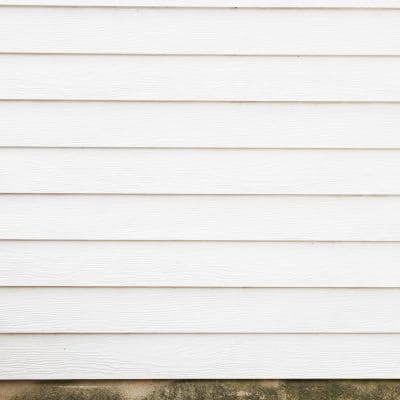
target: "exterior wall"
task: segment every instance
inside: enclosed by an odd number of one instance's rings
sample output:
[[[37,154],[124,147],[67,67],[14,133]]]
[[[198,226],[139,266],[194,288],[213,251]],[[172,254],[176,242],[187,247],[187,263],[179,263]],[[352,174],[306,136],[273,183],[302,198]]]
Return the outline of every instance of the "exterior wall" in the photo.
[[[0,379],[37,379],[392,378],[400,378],[400,270],[400,1],[333,1],[173,0],[41,0],[0,0]]]

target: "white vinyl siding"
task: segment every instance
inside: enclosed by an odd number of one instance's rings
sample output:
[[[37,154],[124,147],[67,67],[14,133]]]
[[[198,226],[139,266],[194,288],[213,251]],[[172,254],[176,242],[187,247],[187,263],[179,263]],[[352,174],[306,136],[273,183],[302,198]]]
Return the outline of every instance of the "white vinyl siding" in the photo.
[[[400,356],[400,335],[394,334],[211,334],[72,334],[40,335],[34,334],[2,335],[2,356],[0,360],[0,367],[3,379],[13,379],[27,375],[32,379],[58,376],[64,379],[127,379],[134,377],[138,379],[169,379],[173,376],[181,378],[216,379],[252,379],[269,377],[274,378],[332,379],[336,378],[357,379],[361,377],[373,379],[386,378],[397,378],[400,374],[399,360]]]
[[[234,9],[146,8],[142,9],[72,8],[28,8],[5,7],[0,14],[0,32],[5,36],[1,51],[27,53],[62,53],[157,54],[275,55],[300,54],[311,55],[400,55],[400,8],[377,11],[365,9],[352,10],[296,9],[286,10],[278,9]]]
[[[29,55],[1,54],[0,59],[0,77],[1,97],[10,100],[64,100],[201,101],[350,101],[400,101],[400,57],[357,57],[241,56],[234,56],[94,55]]]
[[[0,182],[0,191],[8,193],[59,193],[194,194],[355,194],[400,194],[400,150],[393,151],[375,150],[366,151],[320,150],[253,150],[143,149],[0,149],[0,169],[6,177]]]
[[[0,106],[0,146],[31,147],[76,147],[195,148],[331,148],[343,149],[353,148],[390,149],[400,149],[400,103],[371,102],[357,103],[298,102],[135,102],[92,101],[1,101]]]
[[[396,196],[300,196],[204,195],[18,195],[3,195],[0,199],[2,222],[0,226],[0,239],[75,240],[205,240],[328,241],[400,241],[400,198]]]
[[[400,301],[400,8],[399,0],[279,0],[93,0],[0,0],[0,379],[79,379],[280,378],[399,378],[400,324],[397,317]]]
[[[4,310],[0,324],[0,333],[132,333],[218,333],[366,333],[400,333],[400,322],[397,316],[400,305],[400,288],[385,290],[378,289],[317,288],[151,288],[0,288]]]
[[[93,240],[89,241],[16,240],[12,241],[0,241],[0,252],[2,256],[0,282],[1,286],[15,286],[128,287],[276,287],[400,287],[400,270],[397,265],[400,255],[400,245],[395,242],[337,242],[305,241],[301,242],[255,241],[103,241]]]

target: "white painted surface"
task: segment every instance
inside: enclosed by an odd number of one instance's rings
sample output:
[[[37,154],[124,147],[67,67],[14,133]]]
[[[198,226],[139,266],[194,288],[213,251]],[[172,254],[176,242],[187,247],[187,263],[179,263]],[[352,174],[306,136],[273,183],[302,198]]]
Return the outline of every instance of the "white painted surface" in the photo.
[[[398,313],[400,305],[400,289],[304,289],[180,288],[1,288],[0,293],[2,300],[2,313],[0,319],[0,333],[155,333],[345,333],[400,333],[400,325]]]
[[[400,197],[314,196],[217,196],[207,195],[201,196],[169,195],[165,196],[109,195],[5,195],[0,198],[0,239],[48,239],[117,240],[283,240],[382,241],[400,241]]]
[[[58,53],[171,54],[286,54],[381,55],[400,55],[400,10],[383,10],[379,12],[368,10],[347,10],[249,9],[178,9],[174,8],[154,9],[121,8],[117,9],[97,8],[39,8],[3,7],[0,14],[0,34],[3,39],[0,45],[0,52]]]
[[[269,8],[327,8],[331,9],[340,8],[370,8],[375,9],[400,8],[400,0],[299,0],[1,0],[0,5],[13,5],[22,6],[26,5],[37,6],[65,6],[74,7],[78,6],[91,7],[141,7],[145,8],[149,7],[162,8],[174,7],[185,8],[189,8],[193,7],[198,8],[254,8],[258,9]]]
[[[0,0],[0,365],[0,379],[305,378],[399,378],[400,239],[400,135],[400,2],[396,0],[281,0],[184,0]]]
[[[0,241],[0,286],[119,286],[144,287],[382,287],[400,287],[400,270],[398,266],[400,257],[400,244],[386,242],[245,242],[211,241],[205,242],[137,241]]]
[[[355,378],[397,378],[400,374],[400,334],[298,334],[222,334],[218,335],[206,334],[168,334],[144,335],[140,334],[70,335],[26,335],[3,335],[0,351],[0,368],[4,379],[102,379],[106,376],[110,379],[148,379],[148,377],[163,379],[184,378],[227,378],[231,379],[242,378],[310,378]]]
[[[249,103],[185,102],[80,102],[0,101],[0,146],[65,147],[105,147],[218,148],[400,148],[400,103]]]
[[[0,149],[0,169],[5,176],[0,183],[0,192],[7,193],[97,193],[196,194],[400,194],[400,150],[259,150],[229,149],[220,150],[202,149],[71,149]]]
[[[134,56],[106,55],[19,55],[2,54],[0,58],[0,99],[28,99],[107,100],[188,101],[208,100],[215,101],[400,101],[400,57],[307,57],[285,56],[270,57],[205,56]]]

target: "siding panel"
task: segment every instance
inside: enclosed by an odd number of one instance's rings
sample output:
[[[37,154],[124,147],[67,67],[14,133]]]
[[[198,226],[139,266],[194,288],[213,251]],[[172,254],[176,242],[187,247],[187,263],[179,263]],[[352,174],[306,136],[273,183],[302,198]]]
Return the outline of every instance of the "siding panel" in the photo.
[[[400,103],[227,103],[205,102],[82,102],[0,101],[0,146],[79,147],[113,147],[240,148],[400,148]]]
[[[137,240],[324,240],[396,241],[400,240],[400,197],[264,196],[186,196],[78,195],[5,195],[0,198],[0,239],[72,239]]]
[[[400,194],[400,151],[370,150],[361,151],[315,150],[211,150],[100,149],[0,149],[0,168],[2,176],[0,184],[0,192],[11,193],[97,193],[224,194]]]
[[[305,333],[309,332],[336,333],[387,333],[400,332],[400,323],[397,317],[400,304],[400,289],[276,289],[168,288],[157,289],[149,288],[1,288],[0,295],[2,302],[2,313],[0,321],[0,333],[139,333]]]
[[[400,58],[394,57],[284,57],[160,56],[145,56],[25,55],[4,55],[0,56],[0,98],[6,99],[127,100],[160,100],[175,101],[179,100],[196,101],[202,100],[223,101],[400,101]]]
[[[5,8],[0,12],[0,34],[3,40],[0,45],[0,52],[57,53],[172,54],[294,54],[389,55],[400,55],[400,10],[390,10],[375,12],[368,10],[280,10],[262,9],[148,9],[121,8],[117,9],[97,8]]]
[[[4,379],[127,379],[208,379],[262,379],[269,378],[294,379],[325,378],[329,379],[342,378],[352,379],[367,378],[397,378],[400,374],[400,334],[349,335],[337,334],[317,335],[313,334],[297,335],[256,334],[216,335],[143,335],[139,334],[109,335],[23,335],[3,335],[0,351],[0,368]]]
[[[154,242],[136,241],[130,242],[98,241],[0,241],[0,286],[80,286],[213,287],[400,287],[400,270],[397,265],[400,258],[400,243],[385,243],[279,242]]]

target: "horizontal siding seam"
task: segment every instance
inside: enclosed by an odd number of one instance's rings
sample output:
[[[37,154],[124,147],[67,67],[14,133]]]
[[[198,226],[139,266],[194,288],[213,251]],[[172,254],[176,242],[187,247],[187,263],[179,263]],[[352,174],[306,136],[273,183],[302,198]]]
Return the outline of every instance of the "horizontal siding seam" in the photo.
[[[210,150],[233,151],[237,150],[252,151],[300,151],[308,151],[312,150],[321,151],[383,151],[399,151],[400,147],[282,147],[244,147],[240,146],[234,147],[210,146],[191,146],[187,147],[167,146],[111,146],[107,145],[103,146],[94,146],[90,145],[86,146],[79,145],[75,146],[67,146],[61,145],[57,146],[51,145],[47,146],[43,145],[0,145],[0,149],[20,150],[29,149],[62,150],[100,150],[98,151],[108,150],[165,150],[166,152],[170,150],[192,150],[205,151]]]
[[[167,192],[163,193],[141,192],[64,192],[51,192],[47,191],[25,192],[0,192],[0,196],[5,195],[10,195],[17,196],[21,195],[40,196],[46,195],[47,196],[120,196],[195,196],[202,197],[207,196],[230,197],[239,197],[243,196],[252,197],[259,197],[263,196],[268,197],[275,197],[279,196],[292,197],[331,197],[336,198],[341,197],[376,197],[387,198],[400,197],[400,193],[388,194],[383,193],[375,194],[356,194],[352,193],[348,194],[335,193],[323,194],[299,194],[295,193],[291,194],[283,193],[253,193],[249,194],[237,193],[218,193],[214,192],[200,193],[173,193]]]
[[[134,242],[169,243],[187,243],[185,242],[194,243],[267,243],[308,243],[312,244],[317,243],[351,243],[356,244],[370,243],[383,244],[387,243],[400,244],[400,240],[264,240],[242,239],[234,239],[230,240],[218,239],[167,239],[163,240],[155,239],[56,239],[58,238],[50,239],[37,239],[15,238],[0,238],[0,242],[74,242],[131,242],[136,243]]]
[[[229,9],[233,10],[238,9],[252,9],[257,10],[262,9],[285,10],[299,9],[306,10],[396,10],[400,9],[400,5],[393,5],[389,4],[385,6],[384,4],[374,5],[362,5],[358,6],[354,5],[348,6],[343,5],[331,6],[333,5],[325,6],[322,4],[318,6],[302,5],[284,6],[263,5],[257,6],[230,5],[222,6],[204,6],[198,5],[194,6],[186,5],[172,5],[168,6],[164,5],[133,5],[111,4],[107,5],[93,4],[79,4],[81,5],[63,4],[58,5],[48,3],[40,4],[26,3],[22,4],[16,3],[0,3],[0,8],[6,7],[25,8],[75,8],[94,9],[98,8],[103,9],[170,9],[208,9],[212,10],[219,9]]]
[[[136,99],[132,98],[128,99],[116,98],[112,99],[102,98],[90,99],[92,98],[36,98],[34,97],[18,98],[0,97],[0,102],[45,102],[88,103],[204,103],[241,104],[313,104],[396,104],[400,104],[400,100],[353,100],[349,99],[343,100],[329,100],[317,99],[295,100],[244,100],[240,99],[236,100],[214,99],[186,99],[188,100],[182,99],[177,100],[171,99]]]
[[[235,335],[243,336],[247,335],[252,336],[254,335],[259,336],[263,335],[268,336],[295,336],[299,335],[310,336],[335,336],[360,335],[364,337],[369,336],[384,336],[388,335],[393,336],[400,336],[400,332],[9,332],[11,333],[4,332],[0,332],[0,336],[22,336],[82,336],[105,336],[109,335],[122,336],[170,336],[225,336],[237,336]]]
[[[0,56],[31,56],[35,57],[46,56],[63,56],[72,57],[76,56],[93,57],[99,56],[112,57],[162,57],[183,58],[187,57],[194,58],[198,57],[205,58],[223,58],[227,57],[231,58],[297,58],[363,58],[399,58],[400,54],[320,54],[278,54],[274,53],[270,54],[238,54],[234,53],[230,54],[198,53],[119,53],[101,53],[73,52],[2,52],[0,49]]]
[[[5,56],[9,55],[22,56],[95,56],[100,56],[141,57],[233,57],[237,58],[242,57],[249,57],[253,58],[260,57],[269,57],[273,58],[277,57],[312,58],[399,58],[400,54],[376,54],[372,53],[358,54],[336,54],[328,53],[324,54],[292,53],[285,53],[281,54],[277,53],[208,53],[176,53],[172,52],[166,53],[153,52],[151,53],[129,52],[124,53],[118,52],[55,52],[40,51],[30,52],[19,52],[1,51],[0,49],[0,55]]]

